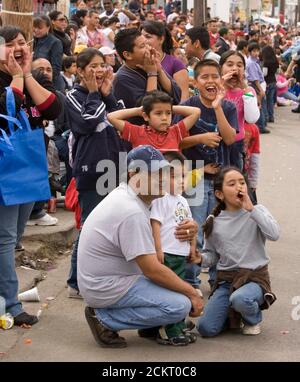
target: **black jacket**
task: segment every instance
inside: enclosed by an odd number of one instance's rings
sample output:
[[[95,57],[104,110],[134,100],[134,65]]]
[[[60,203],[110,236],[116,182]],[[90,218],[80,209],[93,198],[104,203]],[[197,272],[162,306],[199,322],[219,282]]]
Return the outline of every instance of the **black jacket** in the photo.
[[[53,34],[49,33],[48,35],[38,39],[35,38],[33,48],[34,53],[33,54],[33,60],[40,58],[44,58],[48,60],[51,64],[53,71],[53,82],[55,89],[60,90],[62,89],[61,84],[62,81],[60,73],[62,69],[63,50],[63,46],[61,41],[54,36]]]
[[[224,39],[225,38],[219,37],[215,45],[215,46],[217,49],[216,53],[221,56],[222,56],[222,54],[230,49],[230,47]]]
[[[52,82],[47,79],[43,74],[38,72],[34,72],[34,77],[41,86],[48,90],[52,93],[48,99],[42,105],[36,106],[33,101],[26,89],[24,90],[24,94],[17,90],[18,89],[13,89],[15,98],[16,108],[17,112],[21,107],[28,113],[29,120],[31,127],[43,127],[43,120],[53,120],[57,118],[61,110],[61,105],[60,101],[57,97]],[[10,75],[4,72],[0,71],[0,114],[7,114],[6,107],[6,92],[5,87],[11,86],[10,85],[12,78]],[[1,127],[6,126],[5,121],[1,122]]]
[[[73,174],[76,179],[77,190],[95,190],[97,180],[104,172],[97,172],[97,166],[100,160],[110,160],[115,163],[117,169],[116,174],[118,176],[119,160],[119,152],[125,151],[121,140],[115,128],[109,124],[106,118],[106,113],[120,109],[121,107],[112,94],[103,98],[99,92],[88,93],[88,90],[77,84],[67,95],[66,106],[70,123],[70,127],[75,139],[75,142],[72,150],[73,164]],[[118,185],[118,178],[115,184]]]
[[[56,30],[53,30],[53,33],[55,37],[61,41],[63,48],[63,53],[67,56],[72,56],[71,47],[72,43],[71,39],[68,34],[67,34],[64,32]]]

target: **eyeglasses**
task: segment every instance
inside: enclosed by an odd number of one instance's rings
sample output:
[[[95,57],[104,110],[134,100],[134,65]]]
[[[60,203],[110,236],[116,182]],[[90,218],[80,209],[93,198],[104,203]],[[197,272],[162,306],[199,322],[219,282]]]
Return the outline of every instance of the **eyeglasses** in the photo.
[[[61,19],[56,19],[56,21],[66,21],[66,19],[64,18],[59,18]]]

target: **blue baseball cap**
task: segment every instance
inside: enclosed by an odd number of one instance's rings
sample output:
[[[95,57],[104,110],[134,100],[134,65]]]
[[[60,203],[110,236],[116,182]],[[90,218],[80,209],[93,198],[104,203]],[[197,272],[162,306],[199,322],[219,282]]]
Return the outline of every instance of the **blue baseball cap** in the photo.
[[[134,171],[140,170],[138,171],[156,172],[164,168],[171,167],[170,163],[164,158],[160,151],[149,145],[142,145],[133,149],[128,153],[127,160],[127,164],[128,172]]]

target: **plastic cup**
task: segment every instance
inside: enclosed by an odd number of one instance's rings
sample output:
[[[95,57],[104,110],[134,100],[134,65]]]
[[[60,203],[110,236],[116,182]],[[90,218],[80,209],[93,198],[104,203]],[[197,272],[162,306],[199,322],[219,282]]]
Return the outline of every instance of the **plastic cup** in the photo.
[[[35,287],[31,289],[19,294],[18,297],[19,301],[25,301],[29,302],[29,301],[33,302],[37,302],[41,300],[40,299],[38,292],[37,287]]]

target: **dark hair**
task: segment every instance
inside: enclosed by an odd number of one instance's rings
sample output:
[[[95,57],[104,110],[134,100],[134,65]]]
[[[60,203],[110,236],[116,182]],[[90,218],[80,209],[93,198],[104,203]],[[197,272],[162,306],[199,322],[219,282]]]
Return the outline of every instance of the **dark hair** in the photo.
[[[221,28],[219,31],[219,35],[222,37],[227,34],[228,34],[229,29],[227,28]]]
[[[84,9],[80,10],[78,10],[75,14],[71,16],[71,22],[76,23],[76,24],[78,27],[79,28],[83,26],[83,18],[87,16],[88,15],[88,11]]]
[[[197,63],[194,69],[194,77],[196,80],[198,76],[200,71],[203,67],[208,67],[206,66],[214,67],[216,68],[219,74],[221,74],[221,68],[219,64],[215,61],[214,60],[206,59],[207,60],[200,61]]]
[[[226,206],[224,202],[216,197],[217,201],[217,205],[216,206],[208,217],[205,222],[202,226],[203,232],[203,234],[206,239],[209,237],[213,230],[214,222],[214,218],[218,216],[221,212],[223,210],[225,210]],[[222,191],[223,189],[224,177],[225,179],[226,174],[232,171],[236,171],[242,175],[243,176],[244,176],[241,170],[236,167],[231,166],[229,167],[225,167],[220,170],[216,175],[214,181],[214,193],[217,191]]]
[[[115,23],[116,23],[120,22],[119,18],[115,16],[111,17],[112,18],[105,17],[105,20],[103,20],[102,25],[105,27],[107,27]],[[104,19],[104,17],[100,19],[100,25],[101,23],[101,19]]]
[[[83,18],[87,16],[88,14],[88,10],[84,9],[79,9],[81,10],[77,10],[75,14],[75,16],[79,18]]]
[[[278,63],[278,61],[274,50],[272,46],[268,45],[267,45],[265,46],[264,46],[261,52],[262,60],[264,64],[274,64]]]
[[[288,67],[288,65],[284,63],[282,63],[281,62],[280,67],[283,72],[286,72]]]
[[[254,42],[252,44],[251,42],[248,46],[248,50],[250,54],[253,50],[259,50],[260,52],[260,47],[258,43]]]
[[[177,151],[168,151],[163,154],[164,158],[170,162],[177,160],[180,161],[181,164],[184,164],[185,159],[184,155]]]
[[[163,91],[154,90],[145,96],[142,100],[143,111],[149,116],[149,115],[153,108],[153,105],[157,103],[167,103],[172,105],[173,101],[171,97],[166,93],[162,92]]]
[[[73,65],[71,64],[76,63],[76,58],[73,56],[68,56],[63,58],[62,67],[64,71],[67,69],[68,69]]]
[[[164,37],[164,41],[162,45],[162,49],[164,53],[171,54],[173,49],[173,41],[170,32],[164,25],[164,24],[158,21],[145,21],[142,26],[141,29],[146,31],[147,33],[155,35],[159,37]]]
[[[241,58],[242,61],[245,69],[246,65],[246,63],[244,58],[242,54],[237,51],[231,50],[224,52],[221,57],[219,64],[222,67],[229,57],[233,56],[237,56]]]
[[[186,15],[182,15],[178,17],[175,22],[176,22],[177,26],[178,25],[182,22],[187,22],[187,17]]]
[[[51,21],[55,21],[58,17],[60,14],[65,15],[61,12],[56,10],[53,11],[48,14],[48,15]]]
[[[4,39],[6,43],[8,43],[14,40],[20,33],[24,38],[26,41],[26,36],[24,32],[20,28],[13,26],[5,26],[1,28],[0,29],[0,36]]]
[[[219,21],[216,19],[211,19],[207,21],[207,25],[211,24],[212,23],[216,23]]]
[[[192,43],[195,43],[198,39],[200,43],[202,48],[202,49],[207,50],[210,48],[210,37],[207,28],[203,27],[194,27],[187,30],[186,35],[191,39]]]
[[[249,43],[247,40],[242,39],[242,40],[239,41],[237,45],[237,51],[241,51],[245,48],[248,47]]]
[[[122,59],[126,61],[126,60],[123,54],[126,50],[127,51],[132,53],[135,45],[135,40],[139,37],[141,36],[141,32],[137,29],[133,28],[129,29],[120,30],[117,34],[115,38],[115,47],[117,51],[117,52]]]
[[[78,54],[76,61],[77,67],[83,69],[88,65],[95,56],[99,56],[103,58],[104,61],[104,57],[103,55],[98,49],[94,48],[88,48]]]
[[[43,25],[47,25],[45,26],[49,27],[49,32],[53,32],[52,24],[50,18],[48,16],[44,15],[40,15],[40,16],[35,17],[33,21],[33,26],[39,28]]]
[[[73,29],[76,33],[78,30],[79,29],[77,24],[71,23],[69,24],[68,25],[65,30],[65,33],[69,35],[70,34],[70,30]]]
[[[166,25],[167,29],[171,32],[174,28],[176,24],[173,20],[172,22],[171,22]]]

